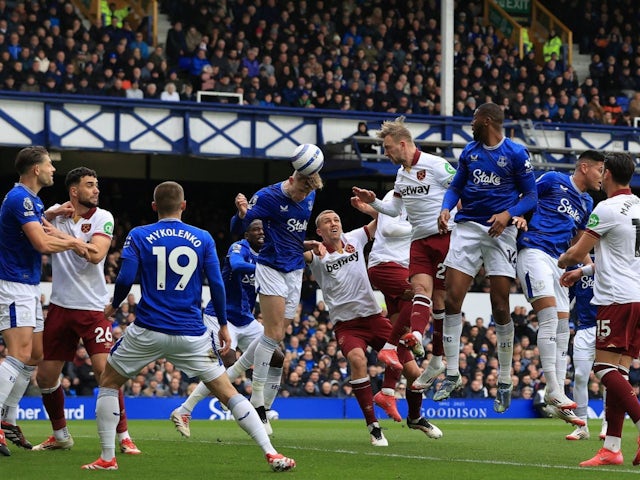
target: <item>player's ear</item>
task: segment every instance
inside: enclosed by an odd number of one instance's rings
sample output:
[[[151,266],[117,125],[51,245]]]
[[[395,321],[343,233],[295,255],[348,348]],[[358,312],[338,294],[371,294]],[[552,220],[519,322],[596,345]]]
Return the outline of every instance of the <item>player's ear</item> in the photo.
[[[186,200],[183,200],[181,203],[181,211],[184,211],[186,208],[187,203]]]
[[[157,212],[157,205],[155,201],[152,201],[152,210],[155,212]]]

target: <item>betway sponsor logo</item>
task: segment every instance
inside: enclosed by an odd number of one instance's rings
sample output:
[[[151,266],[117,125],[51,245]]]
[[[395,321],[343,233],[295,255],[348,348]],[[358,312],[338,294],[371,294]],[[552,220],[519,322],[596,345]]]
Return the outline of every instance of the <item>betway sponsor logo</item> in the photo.
[[[420,185],[418,186],[408,186],[401,189],[401,196],[422,195],[428,195],[430,189],[430,185]]]
[[[497,175],[493,172],[487,173],[479,169],[473,170],[473,181],[475,184],[490,185],[501,185],[501,177]]]
[[[353,261],[358,261],[359,256],[359,252],[355,252],[347,257],[345,257],[340,259],[330,264],[326,264],[325,267],[328,273],[331,273],[338,270],[343,266]]]

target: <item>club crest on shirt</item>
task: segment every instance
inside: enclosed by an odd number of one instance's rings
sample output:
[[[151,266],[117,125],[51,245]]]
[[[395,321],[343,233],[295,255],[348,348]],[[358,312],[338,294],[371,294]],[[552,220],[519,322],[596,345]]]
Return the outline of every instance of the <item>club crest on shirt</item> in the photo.
[[[91,230],[91,224],[84,223],[86,224],[82,224],[81,228],[81,232],[86,234],[87,233]]]
[[[33,210],[34,208],[33,202],[32,201],[29,197],[25,197],[23,201],[23,208],[26,210]]]
[[[344,249],[346,252],[350,254],[355,252],[355,250],[356,250],[354,246],[350,244],[347,244]]]
[[[507,161],[506,157],[502,156],[500,156],[497,161],[497,165],[502,168],[506,167]]]
[[[424,170],[419,170],[416,175],[418,180],[421,181],[425,179],[426,175],[426,170],[422,169]]]

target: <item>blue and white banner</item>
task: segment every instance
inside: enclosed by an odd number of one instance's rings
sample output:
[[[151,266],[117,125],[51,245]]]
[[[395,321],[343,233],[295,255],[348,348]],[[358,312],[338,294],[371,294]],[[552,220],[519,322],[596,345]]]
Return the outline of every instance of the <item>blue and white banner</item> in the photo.
[[[513,400],[509,410],[503,414],[496,414],[493,409],[493,400],[452,399],[447,401],[437,402],[430,400],[424,400],[422,413],[428,419],[466,419],[533,418],[537,416],[532,400]],[[363,415],[355,398],[342,399],[306,398],[277,398],[273,407],[278,413],[279,419],[362,419]],[[183,402],[184,398],[178,397],[166,398],[128,397],[124,399],[128,419],[168,419],[172,411]],[[65,415],[68,420],[95,420],[95,397],[68,397],[65,403]],[[231,412],[224,410],[217,398],[211,397],[197,404],[192,415],[192,419],[231,420]],[[40,397],[25,397],[21,400],[18,412],[18,420],[44,420],[48,418]],[[597,418],[601,416],[603,407],[601,400],[591,400],[589,404],[589,418]],[[398,409],[402,417],[407,415],[407,405],[405,400],[398,400]],[[382,419],[386,418],[385,413],[376,406],[376,415]]]

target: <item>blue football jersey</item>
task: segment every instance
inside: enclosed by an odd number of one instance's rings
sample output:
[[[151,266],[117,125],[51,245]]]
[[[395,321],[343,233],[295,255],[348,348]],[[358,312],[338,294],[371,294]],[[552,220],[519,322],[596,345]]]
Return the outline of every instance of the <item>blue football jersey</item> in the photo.
[[[480,142],[474,141],[466,145],[459,158],[458,168],[443,202],[443,208],[453,209],[459,199],[463,202],[455,217],[455,222],[472,221],[486,225],[492,215],[508,210],[512,216],[522,215],[535,207],[535,178],[530,160],[530,155],[525,147],[506,138],[494,147],[488,147]]]
[[[593,294],[594,276],[583,275],[569,290],[570,300],[576,299],[571,313],[571,317],[575,324],[577,329],[585,329],[596,325],[597,305],[591,304]],[[579,264],[574,267],[569,268],[566,270],[572,270],[576,268],[581,268],[583,264]]]
[[[536,181],[538,197],[537,207],[528,223],[528,231],[522,232],[518,239],[518,248],[535,248],[541,250],[555,258],[557,258],[569,248],[571,241],[579,230],[585,230],[594,202],[589,194],[578,190],[570,176],[559,172],[552,171],[544,174]]]
[[[222,277],[225,285],[227,313],[227,321],[234,325],[239,327],[247,325],[254,321],[253,310],[256,302],[255,279],[255,265],[258,254],[252,250],[247,240],[243,239],[232,244],[223,263],[222,270]],[[213,304],[210,300],[205,309],[205,313],[212,316],[217,316]]]
[[[269,266],[274,269],[285,273],[305,268],[305,264],[303,255],[304,251],[303,245],[315,198],[315,191],[310,193],[307,197],[300,202],[296,202],[284,193],[282,183],[278,183],[259,190],[250,200],[246,216],[242,221],[243,233],[254,219],[262,219],[265,238],[257,263]]]
[[[116,291],[120,292],[119,283],[130,286],[137,272],[140,278],[141,298],[136,309],[136,318],[135,323],[145,328],[173,335],[182,335],[193,336],[202,335],[206,330],[203,320],[201,307],[203,282],[207,279],[217,308],[225,311],[225,294],[214,240],[207,231],[194,227],[174,218],[161,220],[153,224],[136,227],[130,232],[125,242],[122,254],[123,264],[116,283]],[[226,324],[226,314],[222,322]]]
[[[7,281],[32,285],[39,285],[41,275],[41,253],[35,249],[21,227],[30,222],[41,222],[44,215],[44,205],[39,197],[23,184],[17,183],[6,195],[0,208],[0,279]]]

